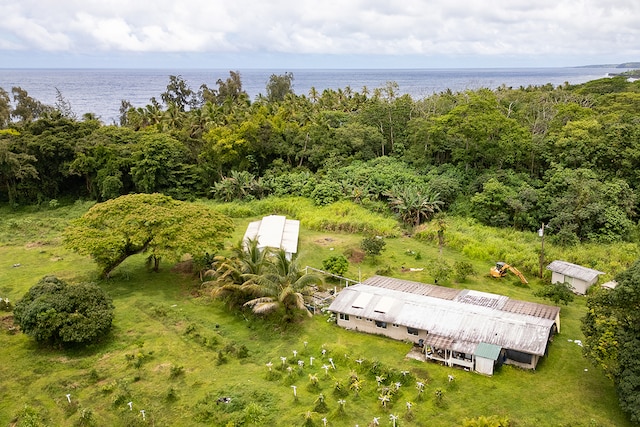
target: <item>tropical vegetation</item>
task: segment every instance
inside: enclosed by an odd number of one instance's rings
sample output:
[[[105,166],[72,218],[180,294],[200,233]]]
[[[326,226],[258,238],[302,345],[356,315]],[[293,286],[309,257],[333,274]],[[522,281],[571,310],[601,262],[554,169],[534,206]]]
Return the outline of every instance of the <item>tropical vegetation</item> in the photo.
[[[101,339],[109,332],[112,324],[114,307],[111,298],[100,288],[94,284],[84,284],[70,285],[54,276],[46,276],[35,285],[17,302],[13,311],[15,324],[26,334],[33,337],[36,341],[57,346],[84,344]]]
[[[258,250],[254,242],[240,242],[230,249],[227,239],[238,238],[235,223],[275,212],[295,217],[309,233],[335,233],[340,251],[309,256],[314,264],[360,276],[364,264],[370,274],[415,273],[412,279],[454,286],[469,284],[490,292],[474,267],[501,260],[548,285],[543,269],[546,259],[556,257],[604,271],[621,284],[614,291],[596,290],[584,301],[574,301],[565,286],[510,290],[525,299],[547,298],[568,312],[570,330],[577,331],[582,315],[586,356],[612,379],[621,407],[633,422],[639,421],[636,350],[639,338],[635,290],[639,240],[640,134],[640,83],[621,75],[577,85],[483,88],[455,93],[447,90],[417,99],[401,94],[393,81],[380,88],[310,90],[309,94],[295,94],[293,73],[271,76],[264,95],[251,100],[243,89],[240,73],[231,71],[228,78],[194,90],[179,76],[170,76],[166,91],[142,108],[122,99],[119,124],[104,124],[90,111],[79,116],[59,91],[56,106],[44,105],[21,88],[0,89],[0,200],[4,220],[3,245],[18,253],[15,244],[28,244],[19,233],[31,236],[29,244],[48,245],[82,261],[88,255],[98,267],[95,278],[106,289],[112,282],[124,287],[134,268],[129,261],[147,260],[159,276],[161,259],[172,265],[189,265],[185,288],[207,300],[206,307],[226,304],[225,316],[239,316],[254,328],[274,326],[284,336],[306,326],[310,293],[321,284],[317,276],[304,272],[299,258],[288,258],[285,253]],[[30,297],[23,277],[19,282],[23,300],[15,304],[14,321],[23,331],[46,343],[89,342],[88,349],[102,345],[96,337],[109,328],[53,329],[66,324],[60,309],[64,297],[35,287]],[[227,364],[231,355],[245,361],[251,351],[219,334],[205,330],[190,320],[170,316],[158,298],[154,305],[141,308],[161,326],[214,352],[217,366]],[[275,420],[263,407],[274,407],[264,395],[244,396],[255,405],[244,404],[225,415],[208,405],[211,396],[200,395],[189,411],[198,413],[198,421],[241,425]],[[349,416],[344,392],[380,397],[382,410],[393,404],[392,385],[377,367],[369,367],[370,376],[337,380],[332,387],[340,402],[332,419]],[[316,375],[311,388],[329,392],[316,373],[282,362],[282,371],[268,366],[267,380],[299,387],[295,372]],[[133,379],[102,386],[118,408],[132,399],[132,385],[142,378],[133,374]],[[456,422],[507,424],[511,412],[459,416]],[[432,411],[443,411],[453,390],[442,385],[434,386]],[[127,363],[138,370],[154,356],[140,348],[126,356]],[[69,213],[65,218],[32,220],[29,213],[62,210]],[[51,420],[32,406],[26,407],[17,420]],[[320,420],[309,408],[299,422],[317,426]],[[426,416],[410,406],[401,422]],[[358,356],[338,348],[351,370],[357,370],[351,359]],[[91,425],[93,414],[82,410],[78,424]],[[138,304],[120,288],[121,304]],[[182,364],[171,368],[173,379],[183,376]],[[100,384],[99,372],[80,381]],[[176,388],[165,393],[168,401],[178,400]],[[141,420],[123,416],[117,420],[131,425]],[[537,249],[541,238],[547,238],[546,252]],[[13,285],[2,285],[0,291],[16,293]],[[61,272],[75,280],[72,265]],[[329,404],[316,396],[314,409]],[[116,343],[134,328],[111,337]],[[114,416],[101,409],[101,415],[113,423]],[[220,326],[199,314],[192,317]],[[519,413],[524,425],[535,422]],[[32,312],[26,303],[38,301]],[[379,383],[367,391],[366,382]],[[50,237],[33,236],[39,230]],[[416,263],[422,268],[403,268]],[[73,290],[89,289],[75,284]]]
[[[157,272],[145,265],[146,253],[131,255],[113,271],[108,279],[102,277],[95,261],[63,246],[63,230],[93,207],[92,202],[77,202],[71,205],[12,208],[0,206],[0,259],[7,261],[0,269],[0,298],[8,300],[9,311],[40,278],[53,274],[68,283],[95,282],[113,301],[114,313],[111,331],[99,340],[82,345],[52,347],[20,332],[10,311],[0,312],[0,378],[4,378],[0,408],[0,423],[23,425],[307,425],[322,426],[325,417],[329,426],[369,425],[375,416],[382,425],[391,425],[390,415],[395,415],[397,426],[420,425],[458,426],[466,422],[509,422],[511,426],[629,426],[633,424],[619,408],[614,383],[582,357],[580,319],[587,312],[584,296],[561,308],[562,328],[535,373],[504,365],[492,378],[407,358],[413,344],[338,328],[329,312],[308,318],[302,310],[294,310],[295,321],[283,322],[280,313],[256,314],[244,303],[253,297],[240,294],[237,302],[210,294],[216,288],[215,277],[200,271],[187,256],[170,266],[168,262]],[[301,225],[299,264],[320,267],[324,259],[339,253],[350,259],[346,278],[368,278],[383,268],[389,275],[427,284],[434,281],[433,261],[440,258],[455,269],[456,261],[470,263],[478,273],[459,280],[454,273],[440,285],[496,293],[517,299],[544,302],[533,293],[546,282],[531,276],[526,287],[513,276],[494,280],[486,274],[499,247],[516,258],[537,255],[541,243],[534,233],[492,228],[449,217],[441,255],[435,227],[434,238],[386,237],[386,250],[374,258],[357,258],[364,232],[341,232]],[[576,256],[581,263],[591,260],[597,265],[610,265],[610,257],[627,264],[638,254],[631,244],[578,245],[569,251],[550,242],[545,246],[548,257]],[[200,201],[212,208],[243,214],[232,218],[236,229],[215,258],[235,260],[237,244],[249,224],[274,205],[262,199],[243,206]],[[348,229],[354,214],[333,217],[332,229]],[[302,210],[304,223],[316,224],[312,210]],[[248,265],[268,267],[256,257]],[[421,268],[405,272],[401,266]],[[379,224],[385,216],[376,213]]]

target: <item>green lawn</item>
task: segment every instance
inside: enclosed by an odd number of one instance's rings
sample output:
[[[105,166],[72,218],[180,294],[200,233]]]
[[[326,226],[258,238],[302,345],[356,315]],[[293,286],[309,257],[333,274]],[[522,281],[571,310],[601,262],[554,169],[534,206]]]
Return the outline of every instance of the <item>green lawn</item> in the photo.
[[[29,337],[8,331],[6,319],[0,332],[0,425],[93,425],[106,426],[149,425],[162,426],[217,425],[303,425],[306,413],[314,411],[319,394],[324,394],[327,413],[311,413],[311,425],[321,426],[325,416],[329,426],[367,426],[377,416],[382,426],[391,424],[390,415],[398,415],[398,425],[457,426],[463,419],[483,415],[506,415],[514,426],[631,426],[619,409],[613,386],[599,370],[589,365],[574,340],[581,340],[580,319],[586,307],[582,297],[561,310],[561,331],[535,373],[504,366],[492,377],[408,359],[409,344],[343,330],[321,315],[292,326],[260,321],[229,311],[220,303],[198,293],[200,284],[193,276],[173,271],[166,264],[159,274],[146,271],[142,256],[135,256],[119,266],[112,279],[97,283],[113,297],[116,308],[113,331],[105,342],[78,351],[39,348]],[[12,217],[13,227],[0,228],[0,296],[15,301],[44,275],[55,274],[71,282],[96,279],[93,262],[61,248],[56,236],[66,219],[82,212],[79,208],[71,212],[63,210]],[[381,268],[396,277],[432,283],[428,270],[402,274],[401,267],[427,268],[429,260],[439,255],[436,245],[401,237],[387,240],[387,249],[377,260],[351,264],[347,276],[367,278]],[[303,265],[320,267],[324,257],[358,247],[362,235],[319,232],[301,229],[300,249]],[[473,262],[479,274],[460,284],[449,281],[445,285],[470,288],[541,302],[531,294],[541,283],[530,277],[530,286],[521,286],[513,275],[499,280],[487,277],[491,263]],[[376,376],[385,377],[384,386],[402,385],[386,409],[380,403]],[[241,219],[229,244],[239,241],[250,219]],[[358,394],[347,386],[354,374],[363,382]],[[466,258],[445,248],[443,255],[449,262]],[[418,380],[427,384],[421,395],[415,386]],[[435,390],[443,390],[442,402],[436,402]],[[215,402],[220,397],[232,397],[229,404]],[[336,381],[343,385],[344,395],[335,391]],[[330,357],[336,366],[324,373]],[[312,387],[309,374],[317,376],[318,384]],[[414,403],[409,413],[406,408],[407,401]],[[406,251],[420,252],[420,259]],[[345,400],[343,411],[337,402]],[[449,383],[449,373],[456,379]]]

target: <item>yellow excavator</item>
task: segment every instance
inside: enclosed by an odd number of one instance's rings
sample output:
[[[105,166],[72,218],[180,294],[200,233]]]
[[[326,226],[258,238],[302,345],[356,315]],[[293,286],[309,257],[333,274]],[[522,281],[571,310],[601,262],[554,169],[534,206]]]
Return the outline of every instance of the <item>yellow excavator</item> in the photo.
[[[505,277],[508,271],[510,271],[518,277],[523,284],[528,284],[528,282],[522,273],[516,268],[504,262],[497,262],[495,266],[490,269],[490,275],[495,278]]]

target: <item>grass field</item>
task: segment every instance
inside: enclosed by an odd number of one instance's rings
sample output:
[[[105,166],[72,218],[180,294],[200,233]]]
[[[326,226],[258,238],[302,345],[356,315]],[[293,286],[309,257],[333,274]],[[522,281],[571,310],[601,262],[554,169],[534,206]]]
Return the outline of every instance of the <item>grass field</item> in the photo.
[[[142,255],[129,258],[108,281],[97,281],[95,264],[60,247],[59,233],[69,219],[79,215],[89,206],[81,204],[49,211],[16,214],[0,210],[0,296],[15,301],[44,275],[54,274],[71,282],[96,281],[113,299],[116,307],[113,331],[105,341],[81,350],[55,350],[41,347],[28,337],[10,330],[10,313],[0,312],[0,425],[196,426],[257,425],[293,426],[304,425],[323,426],[323,417],[329,426],[368,426],[376,416],[382,425],[392,425],[390,415],[398,416],[397,426],[459,426],[464,418],[497,415],[509,418],[512,426],[631,426],[619,409],[613,386],[600,371],[587,363],[576,340],[581,340],[580,319],[586,309],[583,297],[561,309],[561,331],[535,373],[505,366],[491,377],[405,358],[412,345],[341,329],[320,314],[299,324],[287,326],[229,312],[222,303],[201,294],[198,278],[163,265],[160,273],[147,272]],[[435,244],[406,237],[388,238],[386,251],[376,260],[352,264],[346,276],[367,278],[382,268],[392,276],[432,283],[428,270],[402,274],[401,267],[423,267],[440,254]],[[491,263],[466,258],[462,253],[445,248],[442,256],[450,262],[464,260],[472,262],[479,274],[463,283],[447,282],[447,286],[466,287],[541,302],[532,294],[541,283],[530,278],[530,286],[521,286],[513,276],[498,281],[487,276]],[[302,227],[300,241],[302,264],[320,268],[323,258],[358,247],[362,234],[313,231]],[[383,387],[401,386],[386,407],[382,406],[376,377],[384,377]],[[229,244],[239,241],[250,218],[237,219],[237,229]],[[354,374],[362,383],[359,392],[348,388]],[[424,392],[419,393],[415,382],[425,382]],[[230,403],[217,403],[220,397],[231,397]],[[336,369],[322,367],[332,359]],[[317,402],[321,393],[327,408]],[[436,390],[442,390],[442,400],[436,398]]]

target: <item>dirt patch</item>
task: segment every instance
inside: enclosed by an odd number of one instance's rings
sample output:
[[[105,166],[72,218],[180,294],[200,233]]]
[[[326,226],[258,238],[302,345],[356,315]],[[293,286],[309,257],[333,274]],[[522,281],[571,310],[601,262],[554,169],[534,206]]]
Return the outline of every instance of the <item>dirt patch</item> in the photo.
[[[335,239],[331,237],[321,237],[321,238],[314,240],[314,242],[322,246],[332,246],[339,242]]]
[[[164,371],[169,369],[171,365],[171,363],[163,363],[155,366],[153,369],[154,372]]]
[[[59,256],[54,256],[49,259],[51,262],[55,262],[62,261],[63,259],[63,257]]]
[[[413,359],[425,362],[426,360],[421,348],[419,347],[414,346],[406,356],[407,359]]]
[[[348,255],[348,259],[350,263],[360,263],[364,260],[365,254],[364,252],[358,249],[352,249]]]
[[[47,244],[45,242],[37,241],[35,242],[29,242],[25,244],[25,248],[27,249],[31,249],[43,247]]]
[[[0,317],[0,329],[9,333],[12,334],[16,333],[18,331],[18,327],[14,324],[14,317],[11,313],[11,315],[7,315]]]
[[[181,261],[176,264],[171,268],[171,272],[175,273],[186,274],[192,274],[194,270],[194,266],[193,262],[190,258],[189,260]]]

